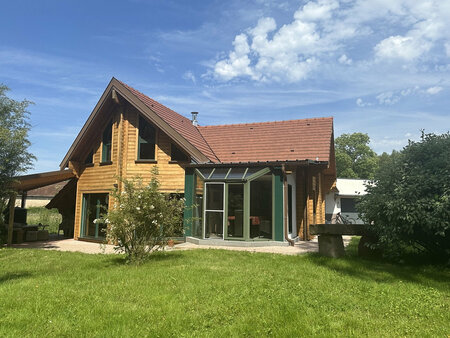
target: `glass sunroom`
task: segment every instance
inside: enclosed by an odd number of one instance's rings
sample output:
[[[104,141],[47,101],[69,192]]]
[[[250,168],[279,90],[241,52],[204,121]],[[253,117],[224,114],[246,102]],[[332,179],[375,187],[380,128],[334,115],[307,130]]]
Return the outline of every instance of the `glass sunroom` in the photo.
[[[270,240],[283,241],[283,182],[281,168],[269,167],[233,166],[235,167],[202,167],[186,169],[185,195],[187,207],[185,211],[184,223],[186,236],[201,239],[218,239],[244,241],[266,241]]]

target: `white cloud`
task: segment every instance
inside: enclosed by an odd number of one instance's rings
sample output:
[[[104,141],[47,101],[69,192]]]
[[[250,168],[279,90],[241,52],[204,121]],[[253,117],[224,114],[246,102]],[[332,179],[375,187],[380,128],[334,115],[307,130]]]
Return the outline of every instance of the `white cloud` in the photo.
[[[431,87],[427,89],[426,90],[425,92],[430,95],[434,95],[437,94],[443,90],[443,88],[439,86],[433,86],[435,87]]]
[[[326,0],[307,1],[295,11],[291,22],[278,26],[274,18],[270,17],[260,18],[256,25],[236,36],[233,44],[234,48],[226,57],[216,61],[212,71],[217,79],[226,81],[241,77],[259,81],[300,82],[326,66],[332,67],[342,63],[354,67],[368,65],[375,60],[378,65],[390,64],[386,61],[395,60],[411,63],[436,60],[446,54],[450,56],[450,39],[446,34],[450,29],[450,2],[434,0],[415,1],[411,0],[346,1]],[[361,45],[361,41],[369,45],[368,51],[372,52],[363,60],[355,62],[348,55],[350,49],[354,53]],[[405,66],[399,70],[412,69]],[[441,45],[445,48],[434,48]],[[236,40],[242,40],[242,45]]]
[[[319,0],[317,3],[312,1],[305,4],[302,9],[295,12],[294,17],[295,19],[303,21],[313,21],[326,20],[330,19],[332,15],[332,11],[339,8],[339,2],[335,1]]]
[[[344,54],[342,54],[340,58],[338,60],[339,63],[347,65],[351,65],[353,61],[351,60],[353,59],[349,58]]]
[[[420,41],[412,37],[392,36],[388,38],[383,40],[374,47],[375,54],[378,59],[383,59],[387,58],[392,59],[402,59],[406,61],[410,61],[415,59],[419,57],[426,52],[431,48],[431,44],[427,42]]]
[[[195,85],[196,83],[196,78],[192,71],[188,70],[190,71],[186,71],[183,75],[183,79],[192,81]]]
[[[444,48],[445,46],[446,54],[449,58],[450,56],[450,43],[445,43]]]
[[[389,92],[385,92],[380,94],[375,98],[378,100],[379,104],[388,105],[392,105],[398,102],[400,98],[391,91],[387,91]]]
[[[247,41],[247,37],[245,34],[241,34],[236,36],[233,43],[234,47],[234,51],[229,53],[228,59],[222,60],[216,63],[214,69],[216,75],[220,78],[226,81],[232,79],[236,77],[245,75],[253,77],[253,73],[250,67],[250,59],[248,55],[250,49]]]

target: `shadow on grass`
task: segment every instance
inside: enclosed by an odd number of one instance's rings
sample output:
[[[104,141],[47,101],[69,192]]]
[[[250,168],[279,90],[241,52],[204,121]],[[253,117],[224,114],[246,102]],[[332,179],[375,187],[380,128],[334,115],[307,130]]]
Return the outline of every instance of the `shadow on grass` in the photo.
[[[9,273],[1,274],[0,277],[0,284],[10,281],[15,280],[27,278],[32,276],[32,274],[28,272],[15,272],[13,273]]]
[[[109,263],[104,266],[110,266],[114,265],[116,266],[125,265],[134,266],[145,265],[149,265],[153,263],[164,261],[173,261],[178,260],[182,257],[182,253],[178,251],[173,251],[163,252],[159,251],[151,254],[148,257],[138,264],[137,263],[129,262],[128,261],[125,255],[115,255],[109,259]]]
[[[448,291],[450,288],[448,282],[450,279],[450,269],[444,266],[416,263],[418,264],[398,264],[379,258],[362,258],[357,256],[357,244],[353,243],[347,248],[345,257],[337,259],[320,256],[319,254],[311,254],[310,257],[312,262],[322,267],[332,270],[337,273],[369,281],[373,281],[381,283],[394,283],[400,280],[422,285],[435,287],[439,289]]]

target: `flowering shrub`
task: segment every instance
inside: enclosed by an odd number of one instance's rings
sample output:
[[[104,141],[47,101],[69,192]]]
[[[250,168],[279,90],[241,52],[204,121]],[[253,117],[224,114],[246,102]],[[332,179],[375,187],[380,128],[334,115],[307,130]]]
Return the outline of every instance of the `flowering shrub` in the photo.
[[[122,180],[122,189],[120,192],[116,189],[112,194],[114,201],[114,206],[102,220],[97,220],[97,222],[103,222],[107,224],[107,230],[106,237],[107,241],[116,244],[115,250],[125,253],[129,262],[138,263],[147,258],[150,253],[164,248],[167,244],[168,238],[181,231],[182,227],[182,220],[184,205],[184,199],[180,199],[174,198],[167,194],[161,193],[159,189],[160,184],[157,178],[157,170],[155,166],[151,181],[148,185],[144,186],[141,179],[127,180]]]

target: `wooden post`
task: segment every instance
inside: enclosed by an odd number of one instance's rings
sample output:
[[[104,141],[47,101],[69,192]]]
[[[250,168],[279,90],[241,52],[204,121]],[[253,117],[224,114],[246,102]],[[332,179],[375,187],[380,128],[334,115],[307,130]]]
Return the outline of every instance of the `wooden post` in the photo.
[[[9,206],[9,216],[8,231],[8,235],[7,246],[10,247],[12,246],[13,233],[14,215],[15,204],[17,193],[15,192],[10,195]]]
[[[23,191],[21,195],[21,208],[25,208],[26,207],[27,191]]]

